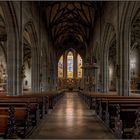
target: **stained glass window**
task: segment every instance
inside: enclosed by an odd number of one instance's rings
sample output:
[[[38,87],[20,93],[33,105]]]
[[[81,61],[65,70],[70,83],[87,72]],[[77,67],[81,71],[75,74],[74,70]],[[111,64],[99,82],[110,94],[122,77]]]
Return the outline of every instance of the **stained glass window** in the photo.
[[[61,78],[63,77],[63,55],[62,55],[59,60],[58,65],[58,77]]]
[[[67,78],[73,78],[73,53],[71,52],[69,52],[67,56]]]
[[[78,78],[82,78],[82,67],[81,69],[82,65],[82,59],[80,55],[78,53],[77,58],[78,64],[77,62],[78,66]]]

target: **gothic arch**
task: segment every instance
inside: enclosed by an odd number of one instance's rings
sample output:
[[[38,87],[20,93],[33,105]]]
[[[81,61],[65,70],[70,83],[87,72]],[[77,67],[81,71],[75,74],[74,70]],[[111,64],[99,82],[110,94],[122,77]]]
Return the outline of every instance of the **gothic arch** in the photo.
[[[32,47],[34,47],[39,48],[37,47],[38,39],[35,27],[34,23],[32,21],[28,21],[24,26],[24,30],[28,31],[29,34],[32,42],[30,43],[32,43]]]
[[[96,69],[95,70],[95,78],[96,80],[95,91],[97,91],[97,92],[101,90],[101,55],[102,57],[101,53],[101,49],[98,42],[96,42],[94,47],[93,48],[93,52],[92,61],[93,65],[95,63],[98,68]]]
[[[17,19],[13,2],[9,1],[7,2],[0,2],[1,9],[3,12],[3,16],[5,20],[3,20],[5,24],[4,38],[5,42],[6,49],[5,51],[7,55],[7,59],[6,57],[7,63],[7,73],[8,77],[7,82],[7,93],[10,94],[15,94],[15,95],[19,94],[19,86],[17,81],[19,81],[20,70],[15,68],[18,67],[18,54],[17,50],[20,48],[18,48],[19,42],[19,31]]]
[[[84,52],[82,48],[81,51],[79,48],[75,47],[76,48],[72,47],[68,48],[64,46],[63,45],[63,50],[61,47],[60,52],[58,49],[57,52],[57,62],[58,62],[62,54],[64,54],[67,50],[72,49],[76,51],[78,53],[79,53],[83,60],[85,56],[85,50]]]
[[[3,92],[7,91],[7,44],[6,46],[7,40],[7,33],[5,19],[4,13],[2,8],[0,4],[0,90],[5,91]],[[2,82],[2,86],[1,84]]]
[[[140,88],[139,82],[140,80],[140,65],[139,61],[140,57],[140,33],[139,35],[140,29],[140,8],[138,8],[137,11],[133,12],[135,13],[132,19],[131,24],[131,39],[130,54],[130,60],[129,64],[131,65],[129,65],[130,71],[130,90],[132,93],[136,91],[134,90],[139,90]]]
[[[129,66],[130,62],[130,55],[131,41],[131,27],[133,19],[134,16],[139,7],[139,2],[126,2],[124,5],[122,14],[120,24],[120,36],[119,34],[120,40],[121,57],[120,66],[120,79],[121,89],[120,94],[122,95],[129,96],[130,92],[130,80],[131,82],[130,74],[130,70]]]
[[[31,66],[30,65],[31,69],[31,89],[35,91],[37,91],[39,90],[35,88],[39,86],[35,86],[38,85],[39,80],[40,76],[39,72],[40,68],[38,64],[39,64],[39,58],[40,54],[39,54],[40,52],[38,46],[38,40],[36,31],[34,23],[32,21],[28,21],[24,26],[23,39],[24,46],[23,47],[23,55],[24,53],[23,61],[31,61],[29,62]]]
[[[75,51],[73,48],[71,48],[67,50],[66,49],[65,55],[66,53],[66,57],[70,51],[73,53],[73,56]]]
[[[7,47],[6,43],[7,39],[7,31],[6,26],[5,19],[2,7],[1,6],[0,4],[0,45],[2,53],[4,57],[5,58],[3,58],[7,66]]]
[[[112,24],[108,23],[105,25],[103,37],[102,50],[102,63],[103,61],[102,66],[102,80],[103,86],[102,88],[103,92],[108,92],[109,90],[109,60],[110,52],[114,51],[114,49],[116,49],[116,46],[115,44],[115,48],[113,48],[112,50],[112,45],[114,40],[116,40],[116,35],[115,30]]]

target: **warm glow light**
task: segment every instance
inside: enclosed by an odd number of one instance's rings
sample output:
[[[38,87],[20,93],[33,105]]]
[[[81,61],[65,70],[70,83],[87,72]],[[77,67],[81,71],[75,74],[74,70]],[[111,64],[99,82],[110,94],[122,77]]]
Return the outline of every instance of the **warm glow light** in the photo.
[[[68,126],[73,126],[74,124],[74,100],[70,99],[71,98],[71,97],[72,96],[67,94],[67,98],[69,98],[69,100],[66,101],[66,122]]]
[[[134,58],[130,60],[130,66],[131,70],[135,69],[136,65],[136,59]]]
[[[78,53],[77,57],[78,65],[78,78],[82,78],[82,67],[81,69],[82,65],[82,59],[80,55]]]
[[[112,77],[113,71],[112,66],[111,68],[110,66],[109,71],[110,79]]]

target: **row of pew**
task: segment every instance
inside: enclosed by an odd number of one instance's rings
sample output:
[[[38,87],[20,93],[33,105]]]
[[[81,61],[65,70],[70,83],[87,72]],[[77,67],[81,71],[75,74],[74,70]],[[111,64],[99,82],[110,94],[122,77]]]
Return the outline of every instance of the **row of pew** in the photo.
[[[105,125],[118,139],[140,139],[140,96],[119,96],[115,93],[97,93],[89,92],[79,91],[79,95],[85,102],[89,107],[90,109],[94,109],[97,116]]]
[[[53,108],[55,105],[64,94],[64,91],[56,91],[52,92],[51,90],[51,92],[31,93],[27,92],[22,95],[23,96],[8,96],[3,93],[0,94],[0,138],[16,139],[17,138],[25,138],[32,132],[33,128],[37,127],[40,122],[48,112],[49,109],[53,109]]]

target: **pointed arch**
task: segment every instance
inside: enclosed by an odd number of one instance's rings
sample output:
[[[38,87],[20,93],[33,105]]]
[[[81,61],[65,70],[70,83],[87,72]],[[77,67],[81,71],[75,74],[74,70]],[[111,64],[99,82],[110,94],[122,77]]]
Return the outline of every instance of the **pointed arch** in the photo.
[[[34,88],[38,87],[36,86],[38,82],[39,76],[38,72],[40,68],[38,68],[39,58],[40,54],[39,54],[40,52],[38,46],[38,40],[36,31],[34,23],[32,21],[28,21],[24,26],[23,37],[23,64],[24,68],[26,65],[25,73],[26,71],[27,76],[26,76],[28,79],[25,78],[24,81],[31,81],[27,83],[29,83],[29,87],[33,90],[38,90]],[[27,67],[27,63],[28,65],[30,67]]]
[[[139,68],[140,64],[139,62],[140,58],[140,33],[139,35],[140,29],[140,9],[139,7],[134,9],[137,9],[133,11],[132,14],[133,15],[132,18],[131,25],[130,38],[131,36],[130,41],[131,41],[130,44],[130,49],[129,56],[130,54],[129,68],[128,68],[130,72],[130,83],[128,84],[130,84],[129,88],[130,86],[130,93],[136,92],[135,91],[140,89],[139,84],[140,78],[139,74],[140,76],[140,66]]]
[[[103,45],[102,49],[103,47],[102,54],[102,68],[103,66],[102,72],[102,76],[103,88],[103,92],[108,92],[110,89],[110,85],[111,85],[115,86],[115,91],[116,89],[116,82],[114,84],[112,79],[111,81],[111,76],[109,70],[110,72],[110,68],[111,70],[114,75],[115,71],[116,64],[113,63],[115,62],[112,62],[112,58],[110,57],[115,57],[113,58],[116,62],[116,57],[111,54],[114,53],[115,53],[116,56],[116,43],[114,45],[114,42],[116,42],[116,36],[115,30],[112,24],[108,23],[106,23],[104,30],[103,40],[102,47]],[[112,63],[113,65],[113,70],[112,67],[110,65]],[[114,80],[115,82],[116,80],[116,79]]]
[[[7,63],[7,76],[8,74],[7,83],[7,93],[10,95],[18,95],[20,92],[20,87],[17,81],[19,81],[19,69],[16,69],[16,65],[18,68],[18,61],[17,56],[18,58],[18,51],[17,53],[19,42],[19,30],[18,21],[17,19],[14,5],[12,1],[0,2],[1,9],[3,13],[2,18],[4,18],[3,22],[6,28],[3,31],[5,37],[3,38],[4,40],[4,45],[6,48],[5,50],[7,58],[6,57]]]

